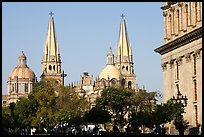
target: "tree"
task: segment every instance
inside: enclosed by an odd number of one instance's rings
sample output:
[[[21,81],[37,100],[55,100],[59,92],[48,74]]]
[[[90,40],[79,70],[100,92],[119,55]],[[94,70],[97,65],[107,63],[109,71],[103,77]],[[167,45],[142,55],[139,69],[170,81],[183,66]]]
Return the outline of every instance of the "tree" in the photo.
[[[176,129],[179,131],[179,135],[184,135],[184,131],[188,128],[189,124],[190,123],[186,120],[184,120],[183,113],[186,113],[184,111],[184,107],[182,103],[175,103],[175,105],[177,109],[177,111],[176,111],[173,123],[174,124]]]
[[[174,124],[176,129],[179,131],[179,135],[184,135],[184,131],[189,127],[189,123],[186,119],[185,121],[182,115],[178,116],[177,116],[174,121],[173,124]]]
[[[21,97],[19,101],[17,102],[15,107],[14,110],[14,114],[15,114],[18,125],[18,127],[22,128],[25,129],[23,128],[29,129],[31,128],[31,124],[32,120],[36,117],[37,105],[35,101],[24,97]]]
[[[111,114],[111,115],[114,120],[114,124],[116,124],[120,126],[122,128],[127,122],[127,118],[126,120],[125,115],[129,112],[130,108],[131,104],[132,106],[132,101],[131,96],[136,93],[134,91],[129,89],[123,88],[108,87],[108,88],[103,89],[102,94],[101,92],[101,97],[97,98],[96,103],[97,106],[99,106],[105,110],[108,110]]]
[[[55,109],[58,119],[57,121],[63,123],[68,123],[71,125],[73,124],[78,125],[83,122],[82,117],[85,112],[88,108],[88,101],[84,98],[80,96],[79,95],[75,90],[74,88],[70,88],[66,86],[67,87],[62,87],[61,91],[59,93],[56,101],[56,105]],[[60,118],[62,120],[59,120],[59,116]]]
[[[139,130],[139,127],[146,127],[144,126],[151,128],[153,127],[152,118],[152,114],[154,107],[155,109],[156,101],[156,97],[157,93],[155,92],[147,92],[147,91],[143,89],[139,89],[131,98],[132,105],[130,107],[130,114],[129,121],[136,132],[137,131]]]
[[[84,118],[86,122],[90,122],[96,124],[105,124],[107,122],[111,122],[111,117],[108,111],[107,110],[103,110],[102,108],[95,106],[97,107],[94,107],[89,111],[86,112],[84,116]]]

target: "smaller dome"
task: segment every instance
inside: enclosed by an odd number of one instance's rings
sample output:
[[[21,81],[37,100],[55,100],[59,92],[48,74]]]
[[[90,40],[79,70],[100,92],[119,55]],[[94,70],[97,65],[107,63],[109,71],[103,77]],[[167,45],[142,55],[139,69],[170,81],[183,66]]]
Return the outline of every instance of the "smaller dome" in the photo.
[[[113,65],[107,65],[101,72],[99,76],[100,79],[105,78],[103,79],[108,79],[109,76],[109,80],[110,79],[114,78],[119,79],[120,75],[120,71]]]
[[[23,51],[19,54],[18,58],[19,62],[18,66],[14,68],[12,72],[10,74],[8,79],[15,79],[16,75],[18,78],[28,78],[32,80],[35,80],[35,75],[33,71],[27,66],[26,61],[26,57]]]
[[[19,77],[17,78],[28,78],[32,80],[36,79],[35,78],[35,75],[33,71],[28,67],[15,67],[17,68],[13,68],[15,69],[10,73],[9,78],[14,79],[16,75],[17,76]]]

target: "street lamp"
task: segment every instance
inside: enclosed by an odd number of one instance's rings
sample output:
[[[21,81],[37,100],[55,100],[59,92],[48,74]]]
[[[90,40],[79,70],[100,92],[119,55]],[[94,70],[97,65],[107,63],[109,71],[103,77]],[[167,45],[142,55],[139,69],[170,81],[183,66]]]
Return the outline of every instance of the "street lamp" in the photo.
[[[174,96],[170,99],[174,102],[172,103],[181,103],[183,107],[186,107],[187,106],[187,102],[188,98],[187,97],[182,95],[180,92],[181,91],[179,91],[178,90],[177,97]]]

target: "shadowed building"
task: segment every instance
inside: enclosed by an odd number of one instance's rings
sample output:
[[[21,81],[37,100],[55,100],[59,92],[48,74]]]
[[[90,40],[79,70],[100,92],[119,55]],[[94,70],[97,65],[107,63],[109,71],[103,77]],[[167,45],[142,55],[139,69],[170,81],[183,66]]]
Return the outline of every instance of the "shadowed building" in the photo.
[[[179,93],[187,97],[187,105],[185,109],[184,119],[188,120],[190,125],[189,129],[190,128],[199,126],[197,125],[202,125],[202,2],[164,2],[164,5],[160,8],[163,10],[164,22],[164,41],[162,45],[154,50],[161,55],[161,65],[163,73],[163,82],[164,102],[165,102],[175,96]],[[173,125],[171,125],[168,132],[171,134],[177,134],[173,130]]]

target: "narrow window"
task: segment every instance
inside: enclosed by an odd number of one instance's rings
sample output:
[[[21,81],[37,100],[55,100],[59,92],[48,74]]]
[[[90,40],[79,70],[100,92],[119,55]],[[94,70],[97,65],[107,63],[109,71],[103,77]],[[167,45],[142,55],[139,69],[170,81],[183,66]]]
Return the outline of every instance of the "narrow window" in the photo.
[[[126,71],[128,71],[128,66],[126,66]]]
[[[193,106],[195,107],[195,120],[197,126],[198,124],[198,112],[197,105]]]
[[[17,93],[17,84],[15,82],[15,90]]]
[[[197,83],[195,79],[194,81],[194,98],[196,102],[197,100]]]
[[[187,3],[185,7],[186,17],[186,26],[188,26],[188,7]]]
[[[28,83],[25,83],[25,93],[29,92],[28,91]]]
[[[121,87],[122,85],[124,88],[125,84],[125,79],[122,79],[121,83]]]
[[[18,84],[18,92],[21,92],[21,84]]]
[[[170,35],[171,37],[172,31],[172,19],[170,14],[169,17],[169,25]]]
[[[179,33],[180,27],[180,21],[179,10],[177,10],[177,18],[178,16],[177,23],[177,27]]]
[[[176,79],[179,80],[179,68],[177,60],[176,63]]]
[[[194,60],[194,66],[193,64],[194,68],[194,75],[196,75],[196,55],[193,56]]]
[[[16,85],[12,84],[11,91],[12,92],[14,92],[15,86]]]
[[[49,64],[49,70],[53,69],[52,68],[51,64],[50,66]]]
[[[130,80],[128,83],[128,88],[131,89],[131,84],[132,84]]]
[[[122,71],[124,71],[125,67],[124,65],[122,68]]]

